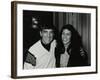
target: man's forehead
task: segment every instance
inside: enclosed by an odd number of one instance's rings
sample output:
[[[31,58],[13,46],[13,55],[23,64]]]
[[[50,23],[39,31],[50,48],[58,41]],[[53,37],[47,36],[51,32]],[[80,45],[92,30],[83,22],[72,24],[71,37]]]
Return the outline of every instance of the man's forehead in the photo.
[[[53,29],[44,29],[41,31],[53,31]]]

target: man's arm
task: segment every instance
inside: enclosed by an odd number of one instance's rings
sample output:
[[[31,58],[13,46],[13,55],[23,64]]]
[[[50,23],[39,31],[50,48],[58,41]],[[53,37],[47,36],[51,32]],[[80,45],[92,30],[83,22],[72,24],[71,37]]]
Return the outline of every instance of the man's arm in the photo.
[[[29,52],[28,51],[25,62],[29,63],[33,66],[36,66],[36,57],[32,54]]]

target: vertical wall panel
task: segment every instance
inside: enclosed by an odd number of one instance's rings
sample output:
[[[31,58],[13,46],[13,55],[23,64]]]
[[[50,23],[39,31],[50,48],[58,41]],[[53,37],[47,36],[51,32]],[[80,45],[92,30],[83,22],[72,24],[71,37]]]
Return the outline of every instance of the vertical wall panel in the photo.
[[[63,13],[59,13],[58,16],[59,14],[59,23],[58,21],[59,27],[59,31],[64,24],[63,23]]]

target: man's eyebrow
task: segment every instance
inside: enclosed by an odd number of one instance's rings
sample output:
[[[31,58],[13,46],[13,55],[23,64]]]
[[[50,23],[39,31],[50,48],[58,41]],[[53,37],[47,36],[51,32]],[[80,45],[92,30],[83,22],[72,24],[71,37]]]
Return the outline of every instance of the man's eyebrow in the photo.
[[[44,30],[42,31],[46,32],[48,31]]]
[[[45,29],[42,31],[54,31],[51,29]]]

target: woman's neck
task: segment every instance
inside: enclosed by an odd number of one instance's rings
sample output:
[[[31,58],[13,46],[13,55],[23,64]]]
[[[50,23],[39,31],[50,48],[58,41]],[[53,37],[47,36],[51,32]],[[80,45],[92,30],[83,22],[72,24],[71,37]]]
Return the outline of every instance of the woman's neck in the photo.
[[[70,42],[66,44],[64,44],[65,49],[67,49],[70,43]]]

